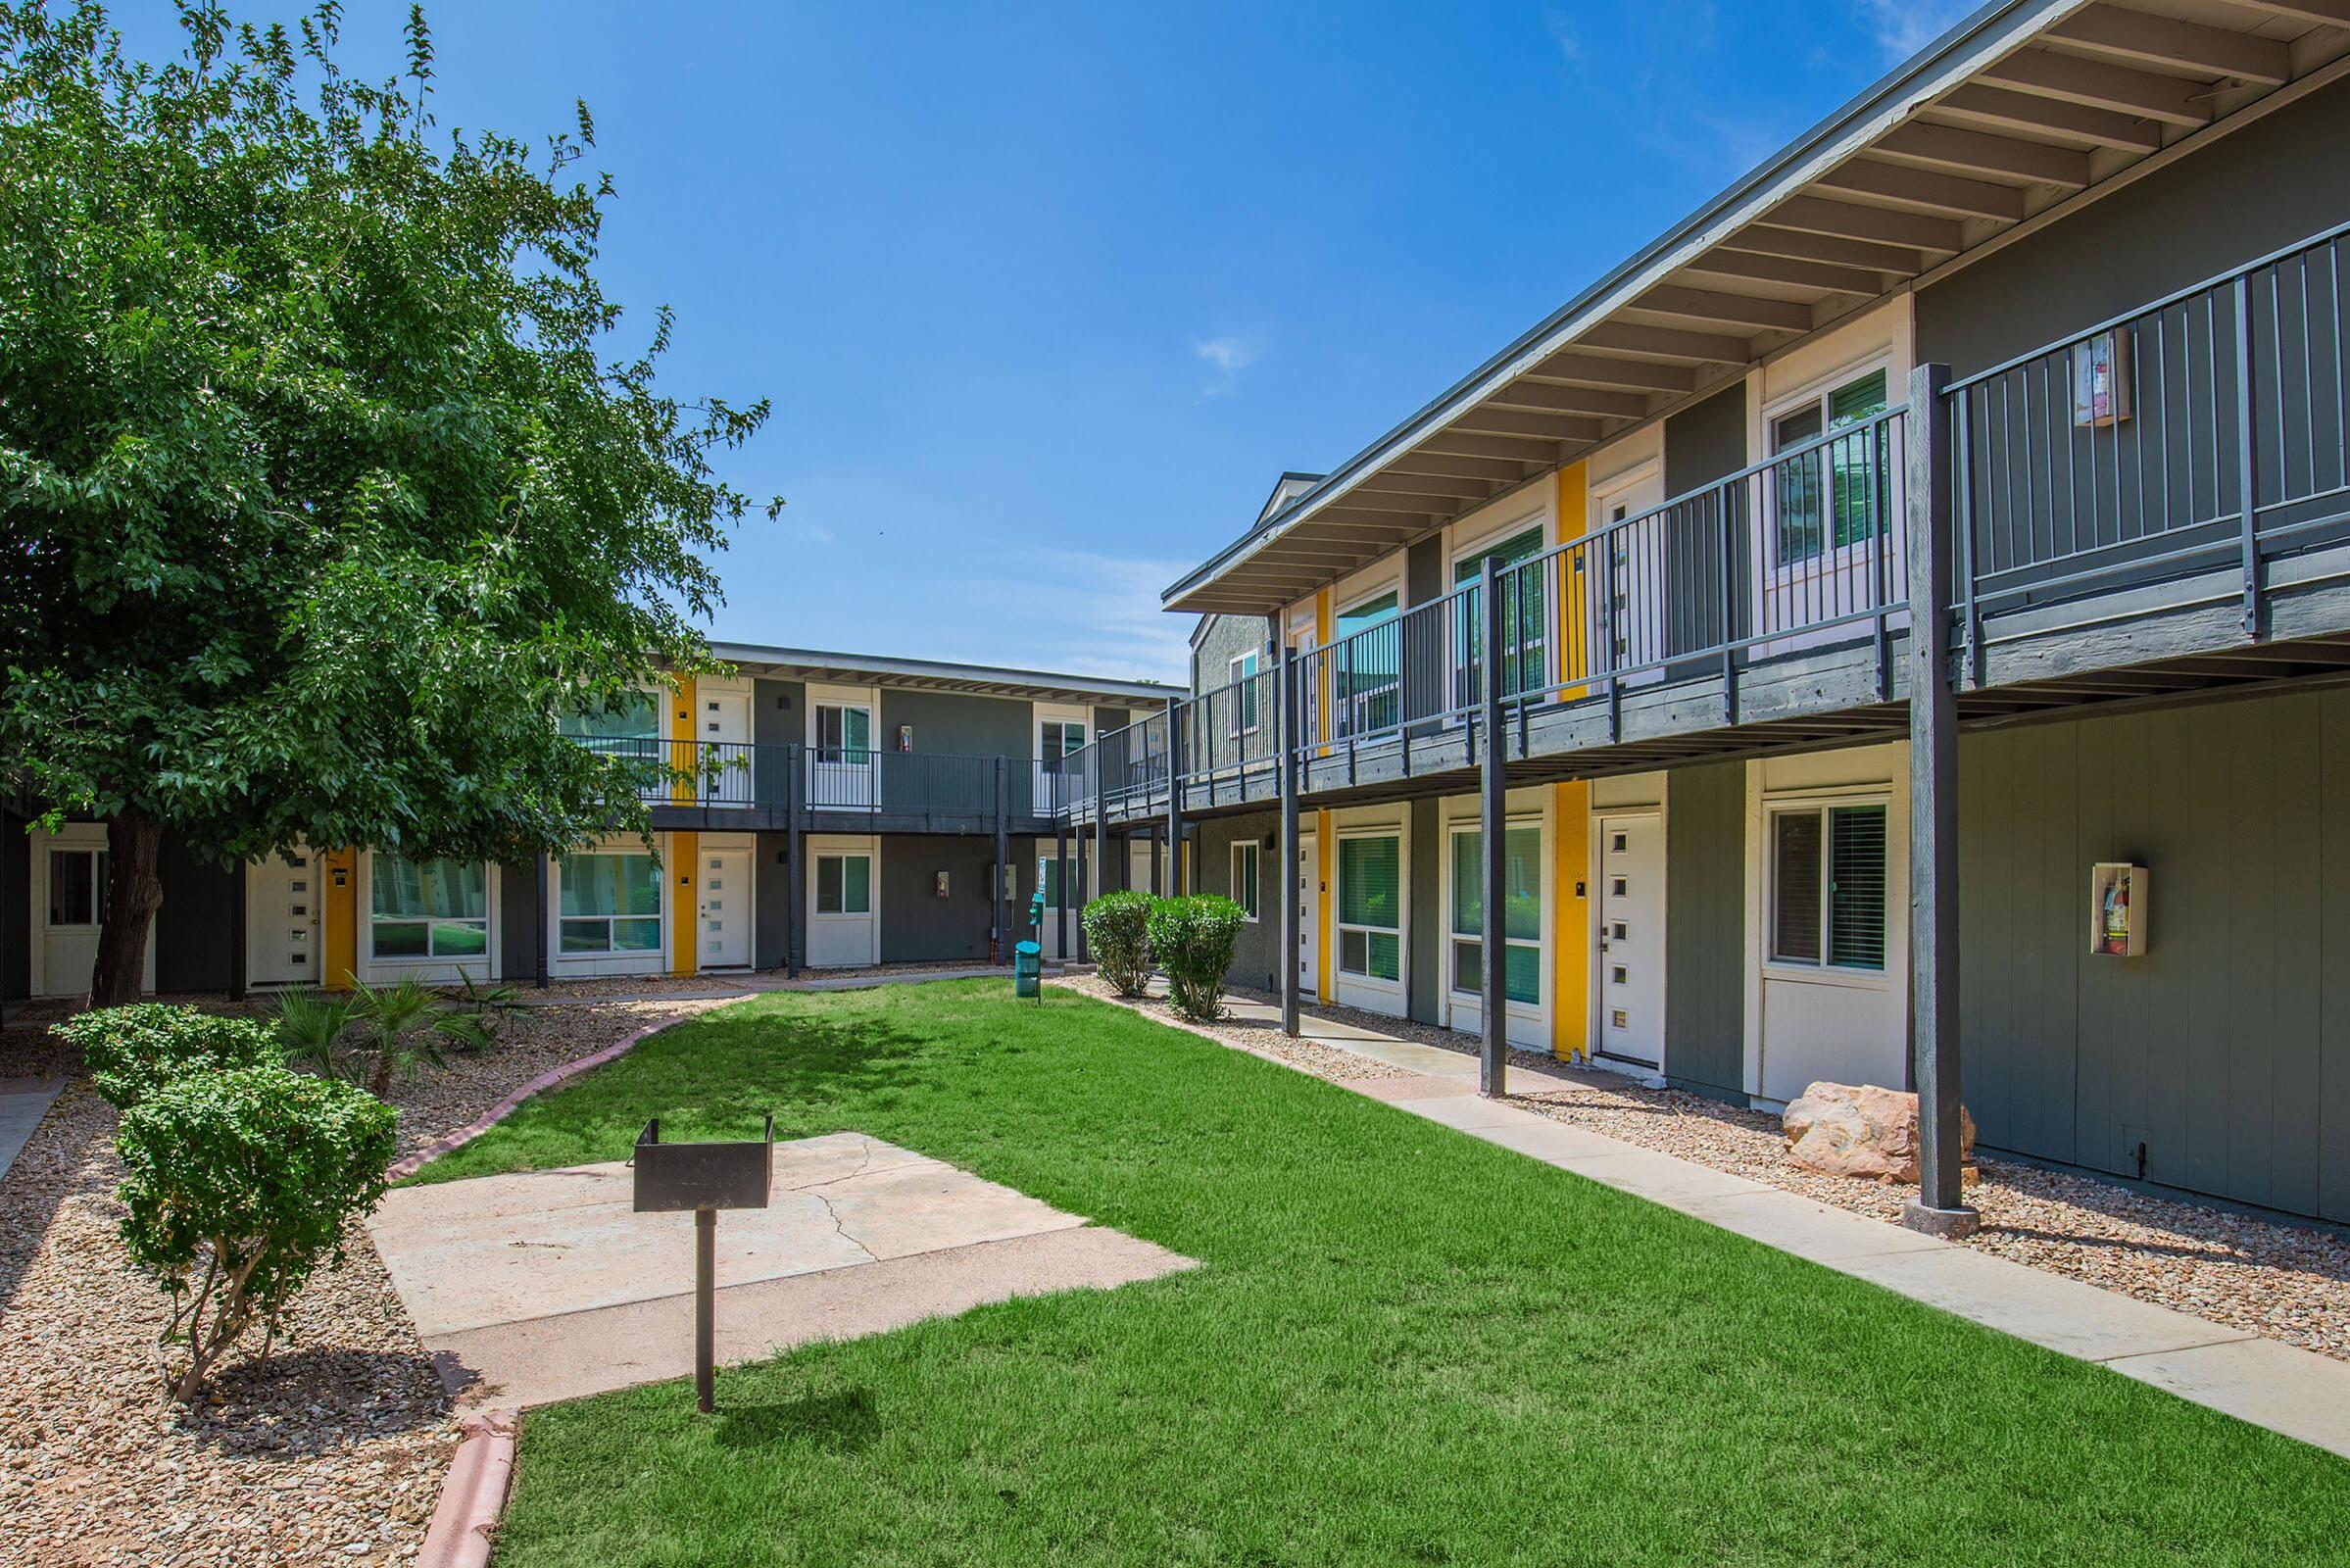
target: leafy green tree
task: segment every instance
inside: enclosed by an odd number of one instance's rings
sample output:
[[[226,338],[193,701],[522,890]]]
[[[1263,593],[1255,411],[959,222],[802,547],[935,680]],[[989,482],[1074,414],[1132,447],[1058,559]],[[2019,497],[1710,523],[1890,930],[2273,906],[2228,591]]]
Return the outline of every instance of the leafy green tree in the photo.
[[[405,75],[368,84],[337,67],[339,6],[327,2],[291,28],[231,22],[219,4],[180,0],[184,53],[164,66],[129,59],[97,4],[0,3],[0,770],[50,813],[103,815],[113,853],[92,997],[101,1006],[136,994],[164,833],[223,867],[295,846],[395,848],[407,856],[509,859],[567,850],[595,831],[644,829],[643,771],[591,756],[558,734],[563,716],[609,710],[663,667],[704,668],[708,646],[695,629],[721,596],[709,560],[751,505],[711,465],[764,423],[768,405],[678,401],[656,384],[673,323],[662,310],[641,355],[612,352],[620,315],[593,274],[612,187],[573,169],[594,142],[591,118],[538,144],[499,134],[440,134],[429,112],[433,49],[420,13],[411,13]]]

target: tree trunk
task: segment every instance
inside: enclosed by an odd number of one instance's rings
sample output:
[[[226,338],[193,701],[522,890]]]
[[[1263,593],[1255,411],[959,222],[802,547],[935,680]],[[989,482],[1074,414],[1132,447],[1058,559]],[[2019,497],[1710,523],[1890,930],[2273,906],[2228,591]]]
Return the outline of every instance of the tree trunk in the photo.
[[[162,824],[137,812],[122,812],[108,822],[109,870],[104,923],[100,934],[89,998],[91,1007],[106,1007],[137,1002],[141,991],[151,918],[162,901],[158,865]]]

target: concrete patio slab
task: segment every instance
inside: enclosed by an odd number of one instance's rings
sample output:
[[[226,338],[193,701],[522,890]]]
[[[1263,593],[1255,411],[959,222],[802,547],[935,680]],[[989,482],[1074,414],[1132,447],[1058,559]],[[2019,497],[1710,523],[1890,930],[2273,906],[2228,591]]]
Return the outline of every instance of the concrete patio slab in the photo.
[[[1193,1260],[1105,1227],[1081,1225],[1046,1233],[724,1288],[716,1298],[716,1358],[722,1366],[759,1359],[805,1344],[863,1337],[1012,1298],[1081,1289],[1110,1289],[1195,1268]],[[592,1311],[503,1323],[432,1337],[426,1343],[445,1381],[466,1405],[522,1408],[692,1374],[693,1305],[691,1295],[671,1295]]]
[[[617,1162],[394,1190],[369,1221],[370,1233],[423,1341],[452,1380],[508,1404],[540,1402],[690,1371],[694,1216],[633,1212],[633,1173]],[[851,1132],[775,1145],[770,1207],[721,1213],[716,1230],[721,1354],[737,1359],[837,1333],[867,1333],[1011,1296],[1157,1277],[1193,1262],[923,1155]]]

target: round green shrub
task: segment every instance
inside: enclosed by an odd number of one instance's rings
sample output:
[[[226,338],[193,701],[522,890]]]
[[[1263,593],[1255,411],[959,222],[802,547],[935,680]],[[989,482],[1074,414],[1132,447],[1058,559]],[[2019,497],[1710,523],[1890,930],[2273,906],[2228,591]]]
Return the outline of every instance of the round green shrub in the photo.
[[[128,1110],[165,1084],[190,1074],[278,1063],[281,1054],[271,1028],[248,1016],[207,1014],[187,1005],[137,1004],[86,1012],[53,1026],[53,1032],[80,1050],[95,1090],[118,1109]]]
[[[186,1363],[169,1380],[177,1398],[193,1399],[213,1363],[257,1323],[273,1339],[281,1313],[319,1264],[340,1262],[351,1224],[372,1208],[386,1190],[385,1169],[396,1154],[396,1111],[346,1083],[262,1066],[194,1073],[158,1084],[122,1115],[117,1145],[126,1173],[117,1195],[128,1210],[120,1228],[132,1262],[159,1283],[173,1302],[162,1343],[185,1347]]]
[[[1151,972],[1149,934],[1151,898],[1141,892],[1125,891],[1102,895],[1085,906],[1081,918],[1090,949],[1102,976],[1121,997],[1143,996]]]
[[[1198,1021],[1212,1021],[1221,1015],[1222,986],[1234,960],[1237,941],[1247,913],[1238,903],[1219,895],[1158,899],[1151,904],[1148,919],[1151,947],[1159,966],[1168,976],[1171,1000],[1179,1012]]]

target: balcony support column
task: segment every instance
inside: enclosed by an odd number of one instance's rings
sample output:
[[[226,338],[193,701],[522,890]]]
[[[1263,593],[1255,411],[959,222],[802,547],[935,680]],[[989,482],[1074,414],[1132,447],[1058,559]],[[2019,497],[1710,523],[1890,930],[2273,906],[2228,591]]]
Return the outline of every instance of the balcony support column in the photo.
[[[552,865],[550,857],[542,852],[535,858],[536,873],[532,913],[534,921],[534,989],[546,990],[550,983],[550,944]]]
[[[1980,1216],[1965,1201],[1962,1182],[1960,957],[1958,922],[1957,720],[1949,654],[1954,564],[1949,422],[1943,416],[1949,367],[1932,364],[1915,368],[1909,385],[1903,496],[1911,632],[1909,649],[1911,1067],[1919,1099],[1920,1193],[1905,1204],[1904,1225],[1939,1237],[1961,1237],[1977,1229]]]
[[[995,831],[997,885],[992,892],[996,906],[994,962],[1009,962],[1012,956],[1011,914],[1016,889],[1016,874],[1009,858],[1007,769],[1006,759],[999,755],[994,760]]]
[[[1296,755],[1296,664],[1294,649],[1285,643],[1280,651],[1274,700],[1276,776],[1280,807],[1279,860],[1276,877],[1279,905],[1280,985],[1283,1035],[1296,1038],[1299,1031],[1299,951],[1300,933],[1299,885],[1300,828]]]
[[[1111,891],[1106,813],[1106,772],[1107,759],[1102,737],[1097,733],[1094,761],[1093,873],[1096,885],[1104,893]]]
[[[1479,754],[1481,819],[1481,1029],[1480,1095],[1498,1099],[1506,1094],[1507,1069],[1506,882],[1507,793],[1501,680],[1503,618],[1498,591],[1499,575],[1491,553],[1481,566],[1479,614],[1482,629]]]
[[[1190,891],[1186,885],[1183,858],[1184,820],[1182,803],[1182,766],[1185,712],[1182,704],[1170,702],[1167,709],[1168,791],[1166,833],[1169,857],[1165,890],[1171,895],[1179,897]]]
[[[239,1003],[247,1000],[250,934],[248,903],[249,864],[240,858],[231,870],[227,994],[229,1001]]]
[[[803,929],[802,905],[806,885],[803,794],[807,773],[804,749],[795,742],[786,747],[785,822],[786,849],[784,874],[790,879],[783,905],[785,921],[784,965],[786,980],[797,979],[800,933]]]
[[[1075,892],[1071,889],[1070,872],[1070,824],[1065,816],[1055,820],[1055,867],[1059,884],[1054,915],[1056,930],[1055,958],[1066,959],[1070,953],[1070,932],[1069,904],[1072,897],[1082,897],[1083,879],[1080,871]]]

